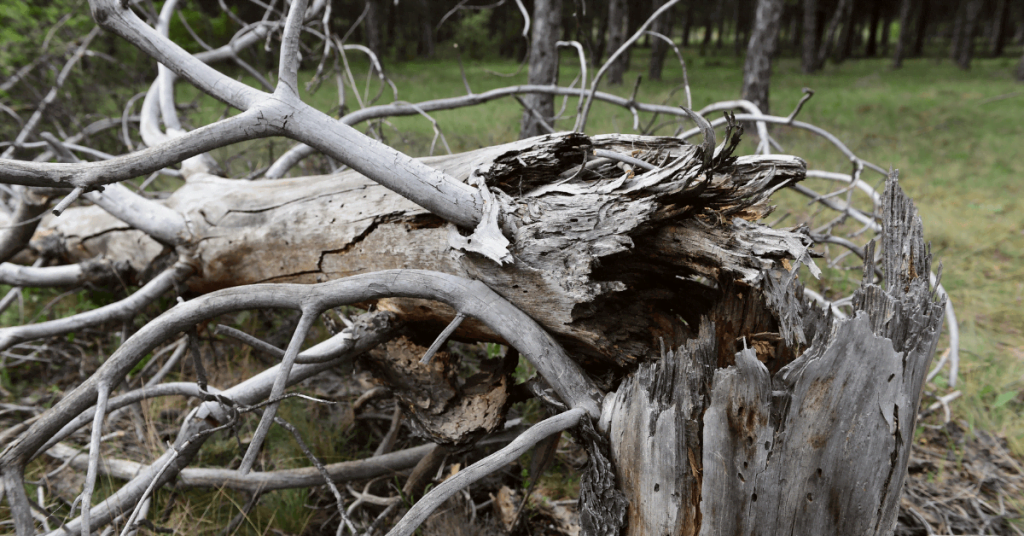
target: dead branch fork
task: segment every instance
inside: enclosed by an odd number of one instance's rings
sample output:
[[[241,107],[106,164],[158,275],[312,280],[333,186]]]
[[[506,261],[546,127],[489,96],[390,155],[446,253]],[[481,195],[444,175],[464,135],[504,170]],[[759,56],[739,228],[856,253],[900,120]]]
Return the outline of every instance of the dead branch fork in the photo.
[[[253,308],[287,308],[303,311],[303,317],[280,365],[258,376],[241,392],[223,391],[219,396],[243,404],[252,404],[259,397],[275,401],[266,408],[261,423],[274,419],[272,409],[284,394],[285,387],[322,365],[294,365],[312,320],[330,308],[389,297],[412,297],[442,301],[465,315],[485,323],[529,359],[560,397],[572,408],[595,419],[600,415],[599,402],[602,393],[551,337],[530,318],[481,283],[446,274],[411,270],[375,272],[315,285],[258,285],[222,290],[179,304],[139,330],[118,349],[89,380],[67,395],[40,420],[9,445],[0,458],[9,499],[20,531],[33,532],[30,512],[21,508],[28,503],[20,484],[26,463],[87,420],[88,407],[95,405],[86,490],[82,503],[82,516],[66,525],[71,532],[108,522],[114,514],[141,502],[149,490],[171,478],[190,458],[210,428],[203,428],[209,414],[221,422],[229,421],[222,403],[215,399],[207,402],[188,418],[179,437],[179,446],[102,504],[92,508],[88,495],[98,473],[100,433],[104,416],[110,408],[109,392],[148,352],[196,324],[222,314]],[[347,329],[347,337],[337,336],[324,343],[327,347],[310,349],[309,354],[330,354],[339,356],[326,364],[362,353],[383,339],[386,329],[359,334]],[[255,436],[247,452],[257,452],[266,433]],[[201,438],[189,440],[203,430]],[[249,471],[240,468],[240,477]],[[120,400],[118,406],[132,400]]]

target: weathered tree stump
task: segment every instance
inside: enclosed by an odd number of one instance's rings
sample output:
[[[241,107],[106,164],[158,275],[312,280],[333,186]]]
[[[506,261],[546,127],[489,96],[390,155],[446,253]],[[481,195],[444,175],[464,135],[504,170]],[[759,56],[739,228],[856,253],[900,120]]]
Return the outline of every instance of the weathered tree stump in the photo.
[[[609,433],[619,484],[630,502],[627,535],[710,534],[890,534],[895,526],[924,376],[937,344],[945,304],[934,299],[928,276],[931,259],[923,242],[920,218],[893,176],[887,183],[882,251],[886,288],[874,282],[873,262],[865,263],[864,280],[854,299],[856,316],[843,321],[793,300],[787,313],[799,320],[803,339],[810,342],[797,358],[771,374],[753,346],[735,354],[735,364],[716,370],[716,346],[732,342],[717,339],[709,321],[704,322],[697,337],[654,363],[646,363],[622,383],[605,405],[602,426]],[[795,294],[801,285],[794,280],[784,290]]]

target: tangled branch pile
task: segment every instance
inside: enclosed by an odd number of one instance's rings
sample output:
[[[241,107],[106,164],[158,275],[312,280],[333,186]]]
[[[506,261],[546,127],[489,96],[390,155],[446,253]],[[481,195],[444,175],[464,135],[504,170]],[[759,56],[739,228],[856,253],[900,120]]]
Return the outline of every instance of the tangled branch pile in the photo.
[[[439,484],[408,509],[389,534],[410,534],[445,500],[568,428],[587,453],[578,509],[587,533],[655,533],[658,527],[725,532],[758,519],[730,520],[714,512],[753,500],[764,485],[762,504],[813,495],[800,486],[784,487],[792,466],[767,464],[769,457],[801,452],[795,438],[812,433],[833,490],[862,481],[856,472],[870,466],[873,491],[844,505],[851,512],[876,512],[849,526],[885,531],[894,523],[919,394],[943,316],[953,312],[931,267],[917,215],[892,174],[862,160],[828,133],[790,117],[765,116],[746,100],[718,103],[699,110],[638,102],[595,91],[603,72],[582,87],[520,86],[436,101],[368,106],[337,120],[299,100],[298,77],[303,31],[322,37],[323,60],[366,48],[346,44],[323,23],[325,2],[293,1],[285,14],[270,6],[262,22],[248,24],[225,46],[191,55],[167,38],[173,0],[148,24],[120,1],[91,0],[95,21],[160,62],[159,75],[143,99],[138,128],[145,147],[136,149],[129,137],[131,116],[101,121],[72,136],[35,133],[40,119],[28,120],[0,159],[7,222],[0,238],[0,261],[0,281],[13,286],[140,285],[124,299],[64,318],[0,328],[0,347],[14,363],[33,359],[34,342],[122,324],[125,340],[101,366],[51,408],[7,433],[0,461],[8,503],[19,535],[55,522],[25,492],[25,469],[44,452],[87,470],[81,493],[54,532],[87,534],[111,523],[126,535],[145,525],[154,491],[164,485],[229,487],[259,494],[270,489],[327,485],[336,501],[339,531],[374,531],[404,504],[363,493],[347,506],[338,484],[413,467],[401,494],[420,494],[451,452],[489,441],[509,444]],[[390,453],[401,419],[397,410],[376,458],[324,466],[297,435],[314,468],[259,472],[257,462],[272,425],[295,431],[277,412],[290,386],[360,358],[387,389],[415,433],[433,444]],[[576,129],[454,155],[415,160],[355,130],[351,125],[397,115],[425,115],[523,92],[578,96]],[[276,358],[280,363],[227,389],[210,386],[198,335],[217,317],[257,309],[290,309],[300,313],[284,349],[228,328],[224,333]],[[147,464],[101,461],[104,423],[144,399],[182,395],[199,400],[161,457]],[[838,246],[864,260],[864,282],[853,295],[833,302],[803,287],[795,276],[801,264],[816,272],[814,244]],[[593,100],[695,122],[698,128],[671,136],[582,133]],[[264,182],[221,178],[207,152],[215,148],[278,135],[300,143],[266,169]],[[849,175],[810,170],[798,157],[773,154],[769,123],[810,130],[832,142],[854,165]],[[280,34],[279,80],[262,91],[225,76],[208,64],[229,59],[245,67],[240,51]],[[242,113],[187,132],[177,117],[173,86],[179,77]],[[784,187],[809,196],[835,217],[817,227],[773,228],[759,222],[771,213],[770,196]],[[261,417],[236,468],[190,468],[204,443],[218,432],[235,430],[250,413]],[[449,337],[509,345],[501,366],[462,379],[455,352],[439,352]],[[799,419],[803,407],[873,407],[842,422],[874,432],[852,451],[841,445],[831,420]],[[512,438],[504,432],[511,402],[536,397],[554,414]],[[371,310],[303,351],[319,320],[346,305]],[[314,151],[351,168],[324,176],[280,178]],[[111,157],[78,144],[89,133],[121,127],[127,152]],[[671,476],[634,470],[656,454],[645,433],[672,445]],[[189,353],[197,382],[164,384],[161,379]],[[129,481],[97,505],[92,501],[101,472]],[[138,314],[173,292],[180,302],[135,330]],[[170,196],[148,194],[145,187],[161,173],[185,180]],[[86,464],[63,441],[91,423]],[[356,527],[352,510],[373,501],[386,508],[367,526]],[[756,154],[737,157],[743,124],[753,125],[759,139]],[[517,386],[513,374],[518,354],[536,368],[536,377]],[[713,453],[764,477],[762,482],[711,464]],[[809,176],[845,185],[824,195],[799,183]],[[148,355],[168,356],[161,369],[139,386]],[[865,169],[888,177],[884,198],[862,179]],[[778,526],[803,526],[813,518],[785,515],[771,520]],[[843,358],[842,351],[878,357],[874,368]],[[709,122],[704,115],[734,108],[745,112]],[[837,230],[850,218],[862,227],[847,237]],[[826,394],[805,387],[842,378]],[[885,229],[881,247],[861,242]],[[866,194],[868,208],[857,208],[854,193]],[[955,383],[956,349],[953,339],[951,381]],[[651,20],[622,46],[634,44]],[[136,189],[123,182],[148,176]],[[713,128],[727,126],[721,144]]]

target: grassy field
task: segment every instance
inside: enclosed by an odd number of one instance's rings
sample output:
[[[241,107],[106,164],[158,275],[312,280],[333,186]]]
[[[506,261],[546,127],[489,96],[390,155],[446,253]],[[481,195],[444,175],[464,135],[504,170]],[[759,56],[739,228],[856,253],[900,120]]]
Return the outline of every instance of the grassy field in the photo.
[[[798,118],[831,131],[863,159],[900,170],[901,184],[918,204],[935,260],[943,264],[943,282],[956,307],[961,333],[961,398],[953,404],[954,414],[972,426],[1005,434],[1017,455],[1024,455],[1024,419],[1019,418],[1024,402],[1024,284],[1024,162],[1019,158],[1024,142],[1024,85],[1011,79],[1016,58],[976,59],[971,71],[961,71],[948,61],[910,59],[902,70],[892,70],[887,59],[846,61],[813,75],[803,74],[795,57],[777,60],[771,89],[771,111],[787,116],[799,99],[804,86],[816,92]],[[521,107],[510,98],[466,109],[432,113],[454,152],[515,140],[518,134]],[[390,65],[386,71],[399,89],[398,99],[411,102],[466,94],[457,63],[449,59]],[[703,57],[684,49],[695,110],[713,102],[739,98],[743,60],[732,56]],[[772,133],[787,152],[803,157],[812,169],[849,172],[850,163],[821,137],[779,126]],[[427,155],[433,135],[431,124],[420,116],[389,119],[379,129],[388,143],[410,154]],[[466,62],[465,73],[473,93],[526,82],[525,70],[507,78],[493,73],[515,73],[517,64],[502,61]],[[685,104],[680,66],[667,64],[663,82],[642,81],[636,100],[655,103]],[[625,110],[596,102],[586,132],[632,132],[632,115]],[[636,52],[624,86],[601,88],[628,97],[637,75],[646,74],[646,51]],[[324,110],[337,110],[337,87],[328,82],[304,99]],[[799,218],[809,211],[802,197],[782,194],[779,201]],[[574,56],[564,54],[560,83],[569,84],[580,72]],[[197,124],[217,118],[224,107],[209,100],[194,117]],[[570,99],[556,128],[571,129],[576,101]],[[233,174],[240,176],[262,164],[237,158]],[[942,376],[929,389],[940,394],[949,391]],[[352,67],[361,86],[366,66],[357,62]],[[882,176],[868,172],[864,178],[880,186]],[[181,86],[181,98],[194,98],[194,90]],[[374,79],[364,97],[373,98],[378,88]],[[822,191],[830,186],[809,179],[808,184]],[[657,133],[671,135],[676,126],[670,123]],[[238,151],[222,149],[221,162]],[[349,108],[357,105],[350,90],[346,96]],[[388,88],[379,102],[394,100]],[[309,162],[301,173],[317,170]],[[290,144],[280,142],[276,153]],[[445,151],[440,141],[434,152]],[[641,113],[642,125],[651,119]],[[944,337],[938,352],[947,348]]]

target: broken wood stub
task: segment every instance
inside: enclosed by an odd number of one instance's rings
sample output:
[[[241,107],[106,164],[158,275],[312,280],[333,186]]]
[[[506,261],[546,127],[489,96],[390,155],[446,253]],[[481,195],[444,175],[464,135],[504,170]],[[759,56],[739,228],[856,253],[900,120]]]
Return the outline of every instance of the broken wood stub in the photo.
[[[695,534],[701,524],[699,508],[702,472],[702,420],[717,359],[715,329],[706,318],[700,327],[698,336],[676,351],[669,350],[660,360],[642,364],[633,375],[625,379],[604,407],[601,429],[608,433],[618,484],[629,502],[626,536]]]
[[[922,383],[938,339],[945,304],[935,300],[928,277],[931,260],[924,244],[920,218],[892,175],[883,200],[885,289],[874,282],[873,245],[869,245],[864,280],[854,297],[855,316],[842,322],[803,299],[803,287],[789,269],[767,271],[753,284],[739,280],[721,283],[696,336],[661,359],[641,364],[605,401],[600,428],[608,433],[617,482],[628,501],[628,536],[823,534],[890,534],[895,524]]]
[[[934,300],[928,277],[931,259],[924,244],[920,217],[892,174],[884,197],[883,254],[887,284],[885,290],[866,277],[854,298],[855,316],[842,322],[820,314],[803,314],[805,332],[813,341],[804,353],[771,377],[751,349],[737,354],[735,366],[715,371],[710,405],[704,416],[704,477],[701,504],[701,535],[740,534],[890,534],[895,524],[923,379],[938,339],[944,303]],[[873,274],[870,252],[865,274]]]

